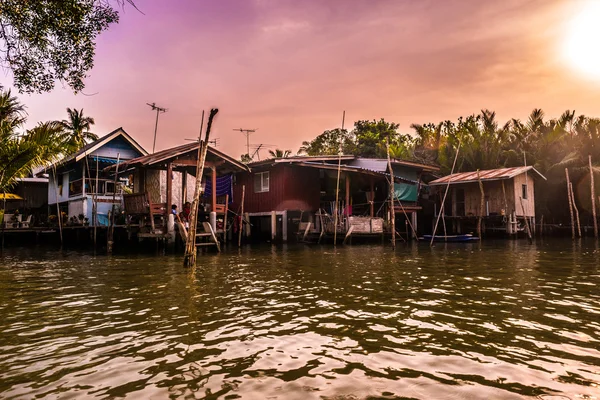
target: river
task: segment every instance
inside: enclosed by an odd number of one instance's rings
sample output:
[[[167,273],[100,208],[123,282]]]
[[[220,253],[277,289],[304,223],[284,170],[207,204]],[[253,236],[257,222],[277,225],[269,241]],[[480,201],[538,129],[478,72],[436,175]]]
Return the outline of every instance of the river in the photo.
[[[600,249],[595,241],[552,240],[529,245],[526,241],[501,241],[476,244],[400,245],[395,252],[389,247],[362,245],[336,248],[295,246],[231,249],[223,254],[199,255],[197,269],[183,269],[181,256],[130,255],[108,256],[43,248],[6,249],[0,260],[0,399],[56,398],[98,398],[317,399],[600,399]]]

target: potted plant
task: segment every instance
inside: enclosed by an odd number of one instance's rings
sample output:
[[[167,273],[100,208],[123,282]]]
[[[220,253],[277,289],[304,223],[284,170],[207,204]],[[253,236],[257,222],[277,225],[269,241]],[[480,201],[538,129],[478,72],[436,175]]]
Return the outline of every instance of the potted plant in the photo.
[[[84,217],[83,220],[84,221],[83,224],[85,226],[89,226],[89,219],[86,217]]]

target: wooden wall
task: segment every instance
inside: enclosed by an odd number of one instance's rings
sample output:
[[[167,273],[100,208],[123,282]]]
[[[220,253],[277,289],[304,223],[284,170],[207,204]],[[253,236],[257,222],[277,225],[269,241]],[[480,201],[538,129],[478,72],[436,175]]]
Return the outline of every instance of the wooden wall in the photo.
[[[516,216],[523,216],[523,209],[518,198],[522,196],[522,187],[527,181],[528,192],[527,199],[523,199],[523,205],[525,209],[525,216],[531,217],[535,216],[535,211],[534,180],[532,174],[528,174],[527,179],[525,174],[521,174],[513,179],[514,183],[514,194],[516,202]]]
[[[234,203],[231,208],[237,210],[240,203],[242,192],[242,185],[246,186],[244,211],[251,213],[291,210],[313,211],[319,209],[320,197],[320,181],[318,169],[303,167],[296,167],[279,164],[271,167],[256,169],[251,173],[240,173],[236,175],[236,182],[234,186]],[[254,193],[254,177],[257,172],[269,171],[269,192]]]
[[[484,215],[486,215],[486,202],[488,214],[495,214],[500,215],[504,208],[506,216],[515,210],[517,216],[523,216],[523,211],[519,199],[522,195],[522,185],[526,182],[524,173],[510,180],[498,181],[483,181],[485,199],[484,202]],[[481,194],[478,182],[469,183],[453,185],[451,189],[453,193],[450,194],[453,202],[458,202],[457,190],[463,189],[465,194],[464,199],[464,207],[465,211],[464,216],[478,216],[480,208]],[[528,198],[523,200],[523,204],[526,216],[535,216],[534,179],[530,175],[527,180],[528,186]],[[453,212],[457,208],[453,205]],[[504,182],[504,191],[501,183]]]

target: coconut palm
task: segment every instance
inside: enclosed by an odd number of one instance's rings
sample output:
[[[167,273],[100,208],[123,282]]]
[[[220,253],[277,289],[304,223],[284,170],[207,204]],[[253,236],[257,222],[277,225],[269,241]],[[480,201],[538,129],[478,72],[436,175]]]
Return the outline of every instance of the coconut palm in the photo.
[[[0,91],[0,165],[2,169],[0,173],[0,190],[4,191],[8,189],[15,183],[16,179],[27,176],[34,168],[47,165],[62,155],[66,150],[62,128],[59,124],[53,122],[43,123],[24,133],[19,132],[25,121],[25,107],[8,91]]]
[[[276,149],[275,151],[271,150],[269,150],[269,153],[272,158],[286,158],[290,156],[292,152],[290,151],[292,150],[286,150]]]
[[[79,110],[75,109],[67,108],[68,119],[60,121],[60,125],[63,127],[67,134],[67,142],[71,152],[75,152],[87,144],[87,143],[98,139],[98,136],[90,131],[91,126],[95,124],[94,118],[83,115],[83,109]]]

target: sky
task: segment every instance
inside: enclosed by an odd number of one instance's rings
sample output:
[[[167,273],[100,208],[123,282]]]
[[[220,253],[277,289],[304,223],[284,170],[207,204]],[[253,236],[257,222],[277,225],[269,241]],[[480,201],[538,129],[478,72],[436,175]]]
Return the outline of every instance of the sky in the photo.
[[[120,22],[98,37],[95,65],[86,82],[85,91],[77,95],[60,83],[51,93],[18,96],[27,106],[30,127],[40,121],[66,118],[66,107],[82,109],[96,121],[93,131],[101,136],[121,126],[150,152],[156,115],[146,103],[154,103],[169,110],[159,118],[156,150],[183,144],[198,136],[202,112],[216,106],[220,110],[213,126],[212,138],[218,138],[218,148],[237,158],[246,151],[244,134],[233,129],[257,129],[249,138],[252,147],[263,143],[265,149],[291,149],[295,154],[303,140],[310,140],[325,130],[340,127],[344,110],[347,128],[356,120],[384,118],[400,124],[401,133],[411,133],[410,124],[436,122],[478,112],[485,108],[497,111],[498,119],[526,118],[533,108],[542,108],[548,117],[557,117],[568,108],[589,116],[600,116],[600,61],[588,55],[599,51],[600,29],[586,28],[583,19],[600,15],[600,0],[179,0],[134,0],[142,14],[127,4],[121,12]],[[8,70],[0,76],[0,84],[10,88],[12,81]],[[264,150],[258,156],[266,158]]]

